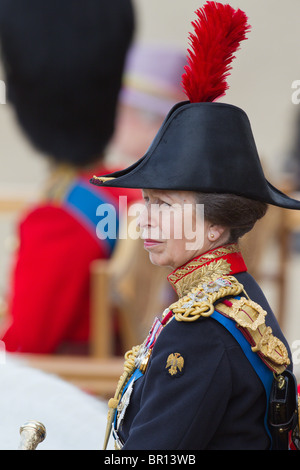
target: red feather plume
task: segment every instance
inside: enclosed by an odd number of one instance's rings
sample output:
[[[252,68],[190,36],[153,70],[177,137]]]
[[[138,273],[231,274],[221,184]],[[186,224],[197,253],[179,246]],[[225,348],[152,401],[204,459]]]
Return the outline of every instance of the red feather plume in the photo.
[[[191,49],[188,49],[188,65],[184,66],[185,72],[182,76],[182,85],[187,96],[190,102],[212,102],[224,95],[228,87],[226,80],[230,73],[231,68],[230,64],[235,57],[233,54],[238,50],[241,41],[247,39],[246,34],[252,28],[248,24],[248,19],[245,13],[239,9],[235,10],[229,5],[222,4],[212,1],[208,1],[204,6],[195,12],[199,18],[191,23],[194,28],[195,34],[191,33],[189,36]]]

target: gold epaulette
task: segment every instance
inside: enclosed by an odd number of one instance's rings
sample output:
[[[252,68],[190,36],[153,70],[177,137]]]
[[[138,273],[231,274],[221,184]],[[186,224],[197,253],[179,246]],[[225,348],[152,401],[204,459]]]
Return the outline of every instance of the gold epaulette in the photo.
[[[78,175],[78,170],[74,167],[67,165],[62,164],[56,167],[49,177],[44,189],[43,196],[43,200],[47,201],[51,201],[60,205],[65,198],[75,180]]]
[[[177,321],[193,322],[201,317],[209,317],[216,310],[220,313],[234,320],[250,344],[253,352],[257,353],[267,365],[271,369],[277,373],[282,373],[290,362],[285,344],[272,334],[272,329],[265,324],[265,319],[267,312],[263,310],[261,306],[250,300],[245,292],[242,284],[240,284],[234,276],[223,276],[209,282],[201,284],[191,290],[192,291],[174,303],[167,309],[172,311]],[[239,299],[232,298],[241,294],[242,292],[244,296]]]
[[[193,321],[197,320],[201,317],[208,317],[213,313],[215,308],[214,305],[216,301],[226,297],[239,295],[244,290],[243,285],[239,283],[235,277],[231,276],[223,276],[225,277],[220,277],[210,282],[201,284],[191,290],[188,294],[169,306],[168,310],[172,311],[177,321]]]
[[[229,299],[223,302],[218,303],[216,310],[220,313],[234,320],[251,346],[252,351],[258,354],[270,369],[279,374],[283,372],[290,363],[287,350],[283,342],[273,335],[272,329],[264,323],[267,313],[261,306],[247,298],[242,297],[239,299]]]

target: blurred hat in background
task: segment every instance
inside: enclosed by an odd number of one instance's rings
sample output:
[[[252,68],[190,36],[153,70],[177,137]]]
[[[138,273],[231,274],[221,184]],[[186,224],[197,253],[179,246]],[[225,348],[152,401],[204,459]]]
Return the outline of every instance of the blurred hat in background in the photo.
[[[123,85],[120,96],[121,103],[157,114],[165,116],[171,107],[179,101],[186,99],[181,83],[181,77],[184,72],[184,67],[186,64],[186,54],[183,52],[171,46],[166,45],[136,44],[130,50],[126,61]]]

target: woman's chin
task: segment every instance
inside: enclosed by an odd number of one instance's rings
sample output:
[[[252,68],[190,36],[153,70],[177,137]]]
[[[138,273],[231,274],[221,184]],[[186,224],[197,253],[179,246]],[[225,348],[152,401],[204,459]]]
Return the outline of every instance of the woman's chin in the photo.
[[[163,256],[149,251],[149,258],[152,264],[156,265],[157,266],[166,267],[164,266],[169,266],[169,264]]]

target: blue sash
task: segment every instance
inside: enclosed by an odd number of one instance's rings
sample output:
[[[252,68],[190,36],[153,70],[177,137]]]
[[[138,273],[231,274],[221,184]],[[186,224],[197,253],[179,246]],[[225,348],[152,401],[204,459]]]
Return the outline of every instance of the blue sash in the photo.
[[[123,395],[132,381],[134,380],[135,381],[142,377],[144,374],[139,370],[141,369],[136,369],[125,386],[122,392],[122,397]]]
[[[137,380],[143,376],[143,373],[138,369],[136,369],[130,378],[122,391],[121,397],[119,402],[120,402],[129,385],[130,385],[132,381],[136,381]],[[114,435],[114,437],[116,437],[116,435],[119,440],[119,435],[118,437],[116,431],[117,425],[117,411],[116,409],[115,413],[113,425]]]
[[[268,425],[268,416],[269,402],[272,384],[274,378],[273,373],[256,353],[252,351],[250,343],[247,341],[241,331],[236,327],[236,323],[232,319],[228,318],[220,313],[216,311],[210,316],[221,324],[232,334],[239,344],[250,363],[259,377],[264,387],[266,395],[267,402],[265,415],[264,420],[265,428],[272,443],[272,439]]]
[[[106,199],[102,193],[94,191],[92,187],[91,187],[83,181],[77,180],[70,188],[64,200],[65,207],[78,219],[80,223],[84,225],[101,244],[105,244],[108,256],[112,253],[116,243],[117,237],[113,237],[105,236],[100,239],[97,237],[96,230],[100,220],[101,220],[97,212],[97,208],[102,204],[112,204],[111,200]],[[119,223],[119,215],[116,208],[116,234],[118,233]]]

